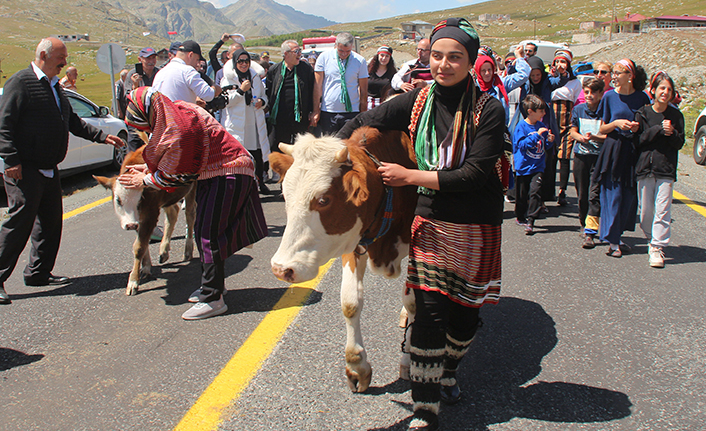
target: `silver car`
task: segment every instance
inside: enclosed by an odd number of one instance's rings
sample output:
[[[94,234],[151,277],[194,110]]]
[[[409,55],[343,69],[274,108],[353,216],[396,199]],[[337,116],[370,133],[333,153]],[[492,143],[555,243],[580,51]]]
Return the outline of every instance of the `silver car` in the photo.
[[[117,149],[110,145],[92,142],[70,134],[67,154],[65,158],[58,166],[62,176],[66,176],[88,170],[93,168],[111,165],[116,168],[120,167],[127,151],[125,147]],[[107,107],[97,105],[84,96],[71,90],[64,90],[74,112],[85,121],[109,134],[120,137],[123,141],[127,142],[127,128],[123,121],[110,115]],[[4,163],[0,158],[0,173],[4,172]],[[0,100],[4,89],[0,87]]]

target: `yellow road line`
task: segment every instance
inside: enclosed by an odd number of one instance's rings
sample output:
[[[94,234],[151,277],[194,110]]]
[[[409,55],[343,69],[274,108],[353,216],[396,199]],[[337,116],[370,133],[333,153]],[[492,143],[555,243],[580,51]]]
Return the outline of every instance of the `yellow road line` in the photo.
[[[690,199],[684,195],[676,191],[673,191],[673,197],[687,205],[687,206],[701,215],[706,217],[706,208],[697,204]]]
[[[112,197],[107,197],[91,203],[78,208],[63,214],[63,220],[66,220],[74,216],[98,206],[108,202],[112,200]]]
[[[265,317],[185,415],[174,430],[179,431],[206,431],[217,430],[222,418],[223,412],[235,401],[248,386],[296,316],[310,295],[327,272],[334,260],[333,259],[320,268],[318,276],[311,281],[290,286],[274,307]]]

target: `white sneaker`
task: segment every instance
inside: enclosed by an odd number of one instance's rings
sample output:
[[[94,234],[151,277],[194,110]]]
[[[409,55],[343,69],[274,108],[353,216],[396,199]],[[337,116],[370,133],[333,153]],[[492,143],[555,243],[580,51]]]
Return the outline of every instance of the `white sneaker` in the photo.
[[[199,302],[194,305],[188,310],[181,315],[184,320],[196,320],[203,319],[219,315],[225,313],[228,309],[228,308],[224,301],[223,296],[221,296],[218,300],[206,303],[202,302]]]
[[[201,287],[199,288],[193,292],[191,294],[188,299],[188,302],[193,303],[198,303],[200,298],[200,296],[202,293],[202,289]],[[227,294],[228,290],[224,288],[222,295],[224,296]]]
[[[665,264],[664,263],[664,253],[662,247],[654,247],[650,245],[649,248],[649,265],[654,268],[663,268]]]
[[[160,226],[156,226],[154,229],[152,234],[151,235],[150,240],[157,241],[161,241],[163,236],[163,232]]]

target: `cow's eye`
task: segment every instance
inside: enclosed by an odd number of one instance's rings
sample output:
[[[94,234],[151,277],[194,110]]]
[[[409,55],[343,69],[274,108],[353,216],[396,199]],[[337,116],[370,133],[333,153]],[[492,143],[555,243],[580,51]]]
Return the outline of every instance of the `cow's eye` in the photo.
[[[116,202],[118,206],[122,206],[122,202],[120,198],[118,196],[116,199]]]
[[[326,206],[330,203],[330,199],[327,197],[322,197],[318,199],[318,204],[321,206]]]

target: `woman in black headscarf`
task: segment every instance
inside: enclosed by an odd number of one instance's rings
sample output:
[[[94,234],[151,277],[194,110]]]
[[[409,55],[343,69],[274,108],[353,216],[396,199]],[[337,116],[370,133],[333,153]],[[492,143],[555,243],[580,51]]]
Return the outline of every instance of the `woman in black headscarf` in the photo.
[[[263,107],[267,105],[267,98],[262,80],[255,70],[250,67],[250,54],[242,48],[233,52],[232,61],[227,62],[223,67],[224,75],[220,83],[222,87],[233,85],[239,88],[235,91],[230,92],[228,105],[225,109],[221,121],[226,129],[251,153],[255,161],[256,175],[258,179],[260,192],[264,194],[270,193],[263,180],[264,166],[263,160],[267,159],[270,149]]]
[[[357,128],[365,125],[384,130],[409,130],[414,147],[419,170],[409,170],[399,165],[384,163],[379,171],[385,184],[393,186],[418,186],[418,201],[413,224],[406,287],[415,291],[416,315],[411,326],[411,360],[410,371],[414,409],[410,430],[437,430],[440,401],[450,404],[460,401],[461,393],[454,374],[479,326],[479,308],[486,303],[498,303],[500,287],[501,263],[500,247],[503,206],[502,184],[495,168],[504,147],[505,114],[501,102],[477,88],[471,74],[479,46],[478,34],[466,20],[453,18],[439,22],[432,32],[430,65],[434,84],[402,94],[373,110],[360,114],[339,132],[338,137],[347,138]]]

